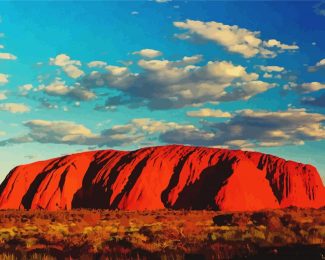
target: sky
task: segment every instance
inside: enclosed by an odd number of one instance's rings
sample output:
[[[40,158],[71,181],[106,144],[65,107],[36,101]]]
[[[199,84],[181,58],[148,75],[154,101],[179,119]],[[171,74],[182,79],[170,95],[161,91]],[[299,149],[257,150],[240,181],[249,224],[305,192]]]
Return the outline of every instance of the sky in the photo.
[[[253,150],[316,166],[324,181],[325,174],[325,2],[264,2],[174,1],[159,0],[155,1],[84,2],[0,2],[0,181],[14,166],[76,152],[99,149],[113,149],[130,150],[148,146],[175,144],[198,145],[234,149]]]

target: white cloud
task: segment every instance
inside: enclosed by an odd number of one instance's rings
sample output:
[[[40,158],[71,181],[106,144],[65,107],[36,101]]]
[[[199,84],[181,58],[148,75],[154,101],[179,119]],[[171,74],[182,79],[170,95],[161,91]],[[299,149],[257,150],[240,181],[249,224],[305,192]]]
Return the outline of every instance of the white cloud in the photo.
[[[61,67],[66,74],[70,77],[75,79],[80,77],[84,75],[84,73],[79,67],[81,66],[81,62],[77,60],[71,60],[71,59],[68,55],[64,54],[59,54],[54,58],[50,58],[50,63],[51,65],[55,65]]]
[[[321,60],[314,65],[315,66],[311,66],[307,69],[311,72],[314,72],[321,69],[325,69],[325,59],[323,59]]]
[[[14,103],[3,103],[1,104],[0,105],[0,111],[7,111],[13,113],[22,113],[29,112],[30,110],[30,108],[24,104]]]
[[[129,145],[137,143],[143,139],[144,133],[149,134],[154,134],[158,132],[164,132],[171,129],[177,129],[181,126],[175,123],[171,122],[157,121],[147,118],[139,118],[131,120],[128,124],[122,125],[116,125],[111,128],[106,129],[99,133],[94,133],[88,128],[83,125],[68,121],[57,121],[33,120],[23,123],[29,130],[27,135],[9,139],[0,142],[0,145],[4,145],[18,143],[34,142],[45,143],[50,143],[78,145],[114,146]],[[182,126],[183,127],[193,127],[191,126]]]
[[[264,44],[266,47],[273,48],[278,48],[282,50],[295,50],[300,49],[298,48],[300,47],[295,44],[290,45],[284,44],[279,41],[275,39],[271,39],[269,40],[264,42]]]
[[[142,56],[143,57],[150,58],[154,58],[162,55],[162,52],[158,51],[159,50],[149,49],[141,49],[143,50],[133,52],[133,54],[137,54]]]
[[[107,62],[101,61],[93,61],[91,62],[90,62],[87,64],[89,68],[96,68],[94,67],[102,68],[106,66],[107,66]]]
[[[288,83],[288,84],[284,86],[284,89],[287,90],[294,90],[301,93],[308,93],[318,91],[324,89],[325,89],[325,84],[318,82],[310,82],[306,83],[298,84],[291,82]]]
[[[259,55],[263,57],[275,57],[278,52],[289,50],[296,50],[299,48],[296,44],[290,45],[284,44],[277,40],[273,39],[266,41],[262,41],[260,38],[260,32],[256,31],[251,31],[236,25],[232,26],[217,22],[212,21],[210,22],[205,22],[187,19],[184,23],[179,21],[174,22],[174,26],[187,32],[175,35],[180,39],[184,40],[196,38],[213,41],[224,47],[230,52],[238,53],[242,55],[246,58],[250,58]]]
[[[117,76],[121,75],[127,72],[128,69],[126,68],[128,67],[116,66],[109,65],[104,68],[112,74],[112,75]]]
[[[65,82],[60,80],[61,79],[56,79],[55,81],[48,85],[40,85],[38,89],[43,91],[47,94],[51,96],[59,96],[77,100],[82,100],[82,101],[86,100],[90,100],[96,98],[96,94],[86,89],[81,88],[80,86],[76,85],[72,87],[66,85]]]
[[[232,117],[231,113],[227,112],[225,112],[219,109],[215,110],[206,108],[201,109],[196,111],[188,111],[186,114],[191,117],[209,117],[224,118],[228,118]]]
[[[247,148],[261,146],[302,145],[305,141],[316,140],[325,140],[325,128],[323,124],[325,120],[325,116],[317,113],[310,113],[303,109],[289,109],[285,111],[277,111],[273,112],[267,111],[255,111],[247,109],[236,112],[230,120],[220,123],[215,123],[203,122],[203,128],[188,131],[176,129],[165,132],[160,137],[163,142],[170,143],[181,143],[199,145],[224,145],[236,148],[236,147]],[[204,139],[200,138],[205,135]]]
[[[219,146],[248,149],[259,146],[302,145],[305,141],[316,140],[325,140],[325,128],[323,124],[325,120],[325,116],[317,113],[310,113],[303,109],[290,109],[283,111],[255,111],[247,109],[236,111],[226,122],[216,123],[202,121],[202,126],[199,128],[191,124],[181,124],[174,122],[168,122],[161,120],[156,120],[149,118],[136,118],[123,125],[116,125],[110,128],[104,130],[99,133],[95,133],[83,125],[68,121],[55,121],[35,120],[29,121],[23,124],[30,130],[27,135],[2,141],[0,145],[6,145],[12,143],[37,142],[44,143],[72,144],[106,146],[115,146],[135,144],[143,141],[145,137],[149,140],[153,140],[157,138],[164,143],[178,143],[196,145]]]
[[[274,76],[272,74],[268,73],[264,73],[263,76],[265,78],[271,78]]]
[[[159,109],[178,108],[186,106],[194,106],[209,102],[223,101],[246,100],[253,96],[266,91],[276,85],[258,80],[259,75],[255,73],[251,73],[247,72],[245,67],[225,61],[210,61],[202,66],[193,65],[202,59],[202,55],[195,55],[190,57],[185,57],[180,60],[175,61],[163,60],[139,60],[138,65],[144,70],[139,73],[131,73],[127,67],[121,67],[111,66],[107,73],[94,72],[83,78],[81,85],[86,88],[101,87],[105,86],[121,90],[126,95],[109,98],[106,104],[108,106],[113,106],[123,103],[126,97],[132,98],[127,103],[129,104],[133,102],[148,106],[152,109]]]
[[[269,73],[274,72],[283,72],[285,68],[280,66],[266,66],[260,65],[262,66],[258,66],[262,71],[269,72]]]
[[[21,95],[26,96],[32,89],[33,91],[33,85],[31,84],[27,84],[23,85],[18,87],[18,88],[20,92]]]
[[[137,118],[132,120],[131,121],[131,126],[135,126],[136,128],[137,129],[150,134],[157,133],[162,133],[172,129],[178,129],[186,127],[187,128],[194,128],[194,126],[192,125],[184,125],[173,122],[168,122],[155,120],[148,118]]]
[[[9,75],[7,74],[0,73],[0,85],[1,85],[5,84],[9,82],[8,77],[9,79]]]
[[[18,58],[14,55],[9,53],[0,53],[0,59],[11,60],[15,60]]]

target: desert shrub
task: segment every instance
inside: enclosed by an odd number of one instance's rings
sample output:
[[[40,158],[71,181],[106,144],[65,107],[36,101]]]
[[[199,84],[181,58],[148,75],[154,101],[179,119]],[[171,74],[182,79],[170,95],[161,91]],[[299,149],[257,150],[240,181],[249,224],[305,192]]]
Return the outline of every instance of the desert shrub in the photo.
[[[148,241],[154,241],[155,236],[154,235],[154,234],[150,228],[151,227],[145,226],[144,226],[139,229],[139,233],[147,237],[148,239]]]
[[[88,214],[84,214],[83,219],[84,221],[90,225],[97,225],[101,218],[101,216],[99,212],[89,212]]]
[[[268,230],[272,232],[275,231],[279,231],[284,228],[283,227],[282,223],[278,217],[276,216],[272,216],[267,219],[267,226]]]
[[[213,217],[213,221],[214,225],[221,226],[232,225],[233,219],[233,214],[224,214],[222,215],[218,215]]]
[[[267,224],[267,213],[265,212],[256,212],[251,215],[251,219],[254,225],[262,225],[266,226]]]
[[[280,219],[283,225],[286,226],[287,226],[293,222],[293,219],[291,215],[289,214],[285,214],[281,217],[280,218]]]

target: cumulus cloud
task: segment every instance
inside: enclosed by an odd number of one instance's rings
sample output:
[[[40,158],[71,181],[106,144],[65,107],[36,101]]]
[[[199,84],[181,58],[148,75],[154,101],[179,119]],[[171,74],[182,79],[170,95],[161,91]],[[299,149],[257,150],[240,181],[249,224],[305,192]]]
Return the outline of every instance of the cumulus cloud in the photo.
[[[5,140],[0,143],[2,146],[10,144],[24,143],[28,142],[51,143],[59,144],[80,145],[108,146],[112,147],[117,146],[129,145],[137,143],[144,139],[144,135],[152,135],[165,132],[170,129],[187,128],[194,127],[190,125],[182,125],[172,122],[158,121],[147,118],[137,118],[124,125],[116,125],[110,128],[104,130],[99,133],[94,133],[88,128],[81,124],[69,121],[56,121],[36,120],[32,120],[24,123],[24,126],[28,128],[28,133],[22,136]]]
[[[269,72],[269,73],[274,72],[280,72],[284,71],[284,67],[278,66],[266,66],[260,65],[262,66],[258,66],[262,71]]]
[[[107,106],[122,104],[126,100],[130,105],[131,99],[145,103],[150,109],[159,109],[180,108],[186,106],[191,106],[208,102],[223,101],[246,100],[275,86],[276,85],[258,80],[258,74],[247,72],[245,67],[225,61],[210,61],[205,65],[202,66],[194,65],[203,59],[201,55],[194,55],[177,61],[161,60],[139,60],[138,64],[143,70],[139,73],[133,73],[126,67],[120,67],[108,70],[107,73],[94,72],[82,79],[81,85],[86,88],[101,87],[105,86],[120,90],[124,95],[109,98],[106,103]]]
[[[309,72],[314,72],[320,70],[325,69],[325,59],[323,59],[321,60],[314,65],[315,66],[310,66],[308,69]]]
[[[299,49],[299,46],[298,46],[294,44],[290,45],[284,44],[279,41],[275,39],[271,39],[269,40],[264,42],[264,46],[268,47],[270,48],[275,47],[283,51],[288,50],[295,50]]]
[[[232,118],[225,122],[219,123],[213,123],[205,122],[200,130],[199,128],[189,130],[181,129],[176,129],[165,132],[160,137],[163,142],[170,143],[181,143],[199,145],[208,145],[213,146],[217,145],[246,148],[260,146],[300,145],[309,140],[321,140],[325,139],[325,127],[322,125],[325,120],[325,116],[317,113],[309,113],[304,109],[288,109],[288,110],[275,112],[246,110],[238,111]]]
[[[18,87],[19,91],[21,95],[26,96],[32,89],[33,91],[33,85],[31,84],[25,84],[23,85]]]
[[[71,87],[67,86],[65,82],[59,79],[56,79],[55,81],[48,85],[40,85],[37,89],[44,91],[47,95],[54,96],[69,98],[70,99],[82,101],[94,99],[96,97],[95,93],[92,92],[86,89],[81,88],[80,86],[76,84],[76,85]]]
[[[162,52],[158,51],[159,50],[149,49],[141,49],[143,50],[133,52],[133,54],[141,55],[142,57],[149,58],[154,58],[162,55]]]
[[[14,55],[9,53],[0,53],[0,59],[9,60],[15,60],[18,58]]]
[[[30,110],[30,108],[24,104],[16,103],[2,103],[4,104],[0,104],[0,111],[7,111],[13,113],[22,113],[29,112]]]
[[[84,73],[79,67],[81,66],[81,62],[77,60],[72,60],[68,55],[64,54],[59,54],[54,58],[50,58],[50,65],[53,65],[61,67],[66,74],[70,77],[75,79],[80,77],[84,75]]]
[[[123,125],[116,125],[110,128],[104,130],[99,133],[95,133],[83,125],[68,121],[56,121],[34,120],[23,123],[30,130],[26,135],[1,141],[0,145],[5,145],[15,143],[33,142],[48,143],[107,146],[117,146],[135,144],[142,141],[158,139],[164,143],[177,143],[195,145],[218,146],[247,149],[260,146],[268,147],[271,146],[294,145],[300,145],[307,141],[325,139],[325,128],[323,124],[325,120],[325,116],[317,113],[310,113],[303,109],[289,109],[285,111],[278,111],[274,112],[266,111],[255,111],[247,109],[235,112],[226,122],[216,123],[201,121],[201,127],[190,124],[181,124],[174,122],[169,122],[147,118],[136,118]]]
[[[234,25],[233,26],[214,21],[208,22],[204,22],[196,20],[190,20],[188,19],[184,22],[178,21],[174,22],[174,26],[185,31],[185,33],[180,34],[176,34],[176,37],[183,40],[194,39],[196,38],[206,40],[212,41],[226,48],[230,52],[242,54],[246,58],[250,58],[259,55],[263,57],[275,57],[280,52],[299,49],[298,45],[292,44],[293,45],[284,44],[277,40],[273,39],[263,41],[260,37],[260,32],[256,31],[251,31],[247,29]]]
[[[60,144],[77,145],[118,146],[127,144],[131,144],[137,141],[142,137],[138,136],[129,136],[119,129],[110,129],[110,132],[103,132],[98,134],[94,133],[89,129],[83,125],[68,121],[55,121],[34,120],[23,123],[29,130],[28,134],[23,136],[9,139],[0,142],[2,146],[10,144],[14,144],[31,142],[48,143]]]
[[[318,82],[312,82],[299,84],[291,82],[288,83],[288,84],[284,86],[284,89],[287,90],[293,90],[302,93],[308,93],[315,92],[320,90],[325,89],[325,84]]]
[[[9,75],[7,74],[0,73],[0,85],[1,85],[5,84],[9,82],[8,77],[9,79]]]
[[[189,111],[185,114],[190,117],[208,117],[225,118],[229,118],[232,116],[231,113],[227,112],[225,112],[219,109],[216,110],[205,108],[202,109],[194,111]]]
[[[93,68],[97,67],[98,68],[102,68],[106,66],[107,66],[107,62],[101,61],[94,61],[90,62],[87,64],[89,68]]]

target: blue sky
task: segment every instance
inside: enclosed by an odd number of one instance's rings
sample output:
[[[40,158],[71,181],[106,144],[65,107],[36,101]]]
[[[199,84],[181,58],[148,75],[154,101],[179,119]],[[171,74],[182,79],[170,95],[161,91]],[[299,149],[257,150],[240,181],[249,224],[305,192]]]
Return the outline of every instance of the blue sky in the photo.
[[[277,155],[285,158],[315,165],[324,179],[325,175],[325,114],[325,36],[325,3],[320,2],[231,2],[134,1],[134,2],[0,2],[0,159],[0,179],[4,178],[8,171],[16,165],[79,151],[110,148],[127,150],[146,146],[176,143],[254,150]]]

